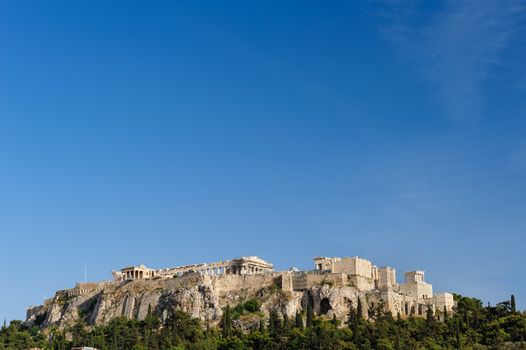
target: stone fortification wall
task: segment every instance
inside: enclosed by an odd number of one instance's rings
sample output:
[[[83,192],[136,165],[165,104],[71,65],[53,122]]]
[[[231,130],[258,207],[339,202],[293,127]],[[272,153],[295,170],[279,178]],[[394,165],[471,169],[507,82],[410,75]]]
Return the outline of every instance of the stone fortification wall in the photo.
[[[436,306],[439,311],[442,312],[446,309],[446,312],[450,313],[453,312],[455,304],[454,298],[452,293],[440,293],[435,295],[434,295],[432,299],[431,298],[432,303]]]
[[[268,273],[270,274],[238,275],[230,275],[210,276],[208,279],[212,285],[220,290],[224,293],[228,293],[243,290],[259,290],[266,287],[275,286],[280,287],[282,278],[282,273]]]
[[[318,285],[327,285],[335,287],[343,287],[349,284],[348,276],[343,273],[322,273],[315,271],[305,272],[300,271],[296,272],[289,272],[281,273],[281,288],[285,291],[302,291]]]
[[[319,274],[315,273],[307,273],[306,275],[307,279],[306,284],[308,289],[314,286],[326,284],[330,286],[337,287],[345,287],[348,283],[348,279],[346,274],[342,273]]]
[[[67,290],[66,292],[69,297],[84,295],[92,293],[97,292],[103,289],[109,282],[80,282],[76,284],[74,288]]]
[[[370,291],[375,289],[375,285],[374,280],[368,277],[366,277],[359,275],[351,275],[348,277],[350,285],[360,290],[365,291]]]

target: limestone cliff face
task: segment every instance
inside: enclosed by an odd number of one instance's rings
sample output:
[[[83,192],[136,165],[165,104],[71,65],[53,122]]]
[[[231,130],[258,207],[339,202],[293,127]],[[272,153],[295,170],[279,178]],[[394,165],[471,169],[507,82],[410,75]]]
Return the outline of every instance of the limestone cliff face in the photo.
[[[312,302],[314,313],[332,318],[334,313],[338,319],[344,320],[347,316],[351,304],[356,305],[359,297],[365,303],[372,298],[377,299],[373,292],[364,292],[350,286],[334,287],[328,284],[315,285],[300,291],[284,291],[281,285],[282,273],[259,275],[232,275],[210,276],[192,275],[168,279],[157,279],[116,282],[87,283],[79,284],[74,288],[57,292],[53,298],[48,300],[42,305],[28,309],[26,322],[45,328],[52,326],[64,327],[73,324],[81,318],[91,325],[104,324],[117,317],[125,316],[129,318],[144,319],[150,309],[162,319],[169,317],[175,310],[180,310],[211,324],[216,324],[220,321],[223,308],[227,305],[233,306],[252,298],[260,300],[262,313],[267,317],[271,310],[277,310],[280,314],[292,317],[307,306],[307,302]],[[250,328],[250,324],[240,324],[241,327]]]

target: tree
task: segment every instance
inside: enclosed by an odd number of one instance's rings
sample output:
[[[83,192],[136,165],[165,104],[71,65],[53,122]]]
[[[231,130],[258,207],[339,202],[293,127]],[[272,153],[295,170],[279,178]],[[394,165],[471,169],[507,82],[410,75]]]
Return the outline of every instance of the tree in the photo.
[[[296,312],[295,319],[295,327],[302,330],[303,329],[304,329],[303,317],[302,316],[299,312]]]
[[[348,323],[349,328],[351,328],[355,325],[357,317],[357,313],[355,308],[351,305],[349,310],[348,319],[347,323]]]
[[[435,319],[434,320],[434,316],[433,309],[429,306],[428,305],[426,312],[426,321],[429,323],[433,323]]]
[[[269,333],[273,336],[275,336],[279,333],[281,329],[281,321],[278,314],[276,310],[272,310],[270,313],[269,318]]]
[[[510,301],[511,311],[512,313],[516,313],[516,304],[515,297],[512,293]]]
[[[310,328],[312,325],[314,317],[314,315],[311,303],[310,304],[310,300],[307,304],[306,315],[306,324],[307,328]]]
[[[271,311],[270,311],[269,315],[268,330],[271,335],[274,335],[276,331],[275,328],[276,322],[275,318],[277,318],[277,316],[274,310],[273,310]]]
[[[362,318],[363,314],[363,309],[361,300],[358,296],[357,307],[357,318],[360,319]]]
[[[456,325],[455,331],[456,349],[460,350],[461,348],[462,350],[462,341],[461,339],[459,322],[457,322]]]
[[[334,326],[337,327],[339,326],[340,322],[338,319],[337,321],[336,314],[333,314],[332,321],[331,321]]]
[[[225,308],[223,315],[222,324],[222,334],[223,338],[231,337],[232,333],[232,323],[230,306],[228,304]]]
[[[160,321],[158,317],[154,314],[152,310],[151,305],[148,305],[148,309],[147,314],[144,320],[141,325],[144,329],[144,345],[149,349],[154,349],[158,348],[157,339],[156,333],[160,325]],[[131,343],[132,344],[137,341],[136,339],[137,337],[132,333],[128,332],[124,334],[124,338],[123,342],[127,345],[131,347]]]
[[[284,314],[283,319],[283,324],[282,328],[285,334],[289,332],[291,327],[289,318],[288,318],[287,314]]]
[[[361,339],[360,336],[360,317],[359,317],[357,309],[356,309],[351,305],[349,312],[348,323],[349,328],[352,330],[352,335],[354,344],[359,344]],[[359,300],[359,299],[358,300],[358,305],[362,306]]]
[[[79,320],[71,329],[72,340],[74,346],[80,346],[84,344],[86,337],[85,325],[83,321]]]
[[[153,313],[152,309],[151,304],[148,305],[147,314],[144,320],[144,321],[147,327],[152,330],[158,328],[160,324],[160,321],[158,317]]]

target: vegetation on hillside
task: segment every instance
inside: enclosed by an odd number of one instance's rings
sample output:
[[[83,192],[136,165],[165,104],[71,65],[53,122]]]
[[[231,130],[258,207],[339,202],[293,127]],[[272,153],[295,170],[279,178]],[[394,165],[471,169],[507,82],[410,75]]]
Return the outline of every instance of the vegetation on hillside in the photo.
[[[493,307],[483,306],[480,300],[456,296],[458,305],[454,314],[450,315],[438,311],[435,316],[430,312],[423,318],[411,318],[404,320],[385,312],[381,304],[369,310],[370,320],[361,318],[361,313],[354,309],[349,310],[348,320],[343,324],[336,319],[326,320],[315,316],[310,305],[306,309],[304,314],[298,314],[293,318],[281,318],[277,312],[272,312],[268,320],[262,319],[248,331],[242,332],[236,325],[236,318],[245,313],[260,315],[258,301],[250,301],[234,308],[227,307],[218,329],[178,311],[163,323],[150,310],[144,321],[118,318],[103,326],[88,327],[81,321],[72,327],[64,330],[48,329],[45,334],[36,327],[27,328],[19,321],[12,321],[9,326],[4,324],[0,331],[0,350],[14,350],[38,347],[43,349],[68,350],[73,346],[92,346],[102,350],[123,350],[242,349],[361,349],[395,350],[404,349],[526,349],[526,312],[516,312],[514,297]]]

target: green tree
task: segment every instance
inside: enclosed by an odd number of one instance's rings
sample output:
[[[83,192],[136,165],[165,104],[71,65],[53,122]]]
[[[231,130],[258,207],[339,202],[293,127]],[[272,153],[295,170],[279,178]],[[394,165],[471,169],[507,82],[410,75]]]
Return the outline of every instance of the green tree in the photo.
[[[295,327],[301,330],[305,329],[304,328],[303,318],[301,314],[302,313],[296,312],[295,319]]]
[[[260,333],[264,333],[266,332],[265,323],[264,319],[260,319],[259,324],[259,331]]]
[[[361,320],[358,314],[358,311],[351,305],[349,312],[348,321],[348,325],[351,330],[352,330],[352,337],[354,344],[359,344],[361,340],[360,333],[360,322]],[[357,305],[360,305],[359,301]]]
[[[289,332],[291,327],[289,318],[288,317],[285,313],[283,317],[282,329],[284,333],[288,333]]]
[[[360,319],[363,317],[363,308],[362,303],[360,298],[358,296],[357,307],[357,318]]]
[[[461,350],[462,348],[462,341],[460,331],[460,326],[457,322],[455,330],[455,341],[456,349]]]
[[[308,300],[307,304],[306,313],[306,324],[307,328],[309,328],[311,327],[313,323],[314,315],[311,303]]]
[[[270,312],[269,317],[269,332],[271,336],[276,337],[281,331],[281,321],[278,313],[275,309]]]
[[[232,323],[230,306],[228,305],[227,305],[224,310],[224,311],[222,319],[222,334],[223,338],[231,337],[232,333]]]

